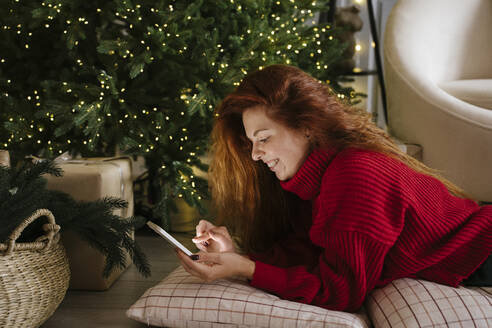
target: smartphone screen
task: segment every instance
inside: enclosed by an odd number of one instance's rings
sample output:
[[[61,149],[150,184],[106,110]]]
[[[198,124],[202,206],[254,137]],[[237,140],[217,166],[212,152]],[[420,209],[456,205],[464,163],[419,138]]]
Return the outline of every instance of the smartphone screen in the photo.
[[[147,224],[149,227],[169,242],[174,246],[177,247],[185,253],[186,255],[191,256],[193,253],[190,251],[183,245],[168,233],[163,229],[161,227],[150,221],[148,221]]]

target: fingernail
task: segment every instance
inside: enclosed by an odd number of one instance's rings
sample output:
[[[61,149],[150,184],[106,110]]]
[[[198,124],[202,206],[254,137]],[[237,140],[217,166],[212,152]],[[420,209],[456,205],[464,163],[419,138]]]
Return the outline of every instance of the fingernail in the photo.
[[[190,258],[194,261],[198,260],[199,259],[199,255],[195,254],[191,255]]]

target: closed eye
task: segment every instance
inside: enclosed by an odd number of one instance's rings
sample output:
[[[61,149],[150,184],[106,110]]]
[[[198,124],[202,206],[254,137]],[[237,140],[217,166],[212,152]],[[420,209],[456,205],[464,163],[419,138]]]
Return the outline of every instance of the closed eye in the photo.
[[[260,139],[259,142],[264,144],[265,143],[268,141],[270,137],[265,137],[267,138]]]

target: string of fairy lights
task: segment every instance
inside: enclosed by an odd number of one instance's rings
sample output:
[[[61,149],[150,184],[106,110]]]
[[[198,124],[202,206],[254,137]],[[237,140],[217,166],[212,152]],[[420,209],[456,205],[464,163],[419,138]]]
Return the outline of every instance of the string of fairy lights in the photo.
[[[123,106],[126,102],[125,98],[126,88],[116,88],[112,76],[102,71],[98,76],[100,92],[94,101],[78,99],[71,108],[71,114],[77,115],[83,112],[99,116],[96,121],[101,124],[107,118],[123,127],[131,125],[130,121],[148,117],[156,133],[150,139],[142,133],[137,134],[141,141],[137,146],[147,153],[153,151],[159,142],[163,142],[163,124],[171,122],[170,114],[166,115],[164,122],[159,122],[153,114],[166,111],[157,107],[143,108],[134,113],[125,113],[119,117],[114,113],[104,111],[104,102],[110,97],[118,96],[117,102]],[[305,49],[315,46],[308,54],[312,59],[324,52],[321,47],[325,35],[330,29],[330,25],[314,27],[312,36],[303,40],[299,30],[300,24],[315,25],[314,14],[311,9],[302,9],[292,17],[286,17],[273,13],[269,17],[279,24],[268,33],[261,32],[257,33],[249,29],[239,36],[240,41],[265,38],[270,45],[282,44],[281,31],[303,42],[298,49],[292,41],[277,49],[273,54],[282,58],[286,64],[291,64],[291,57],[298,54]],[[117,42],[115,48],[107,51],[107,56],[118,56],[125,60],[132,60],[139,56],[135,51],[149,54],[149,62],[155,62],[153,52],[156,47],[172,47],[174,43],[180,44],[180,34],[169,31],[170,24],[164,23],[148,26],[143,38],[133,48],[129,48],[128,43]],[[36,122],[32,120],[26,125],[31,131],[21,135],[11,134],[4,147],[8,148],[10,143],[32,139],[38,144],[44,142],[37,135],[49,130],[45,125],[51,123],[56,127],[57,113],[46,109],[44,122]],[[136,30],[136,24],[143,21],[141,13],[142,7],[139,3],[132,8],[126,7],[123,12],[115,11],[114,15],[121,25],[123,35],[130,33],[127,29]],[[209,111],[213,111],[213,104],[191,88],[183,88],[179,97],[186,107],[193,106],[205,106]],[[52,23],[62,12],[63,5],[44,1],[40,6],[49,8],[43,27],[49,29],[56,25]],[[30,42],[34,31],[23,32],[27,29],[23,24],[5,25],[0,28],[6,31],[12,31],[20,37],[26,34],[24,47],[26,52],[30,50]],[[209,65],[215,69],[208,81],[212,85],[231,67],[228,62],[212,61]],[[84,16],[65,20],[64,35],[82,26],[90,24],[90,19]],[[78,97],[85,91],[79,84],[61,81],[60,89],[68,96]],[[47,139],[48,149],[53,152],[61,154],[69,149],[75,140],[67,139],[64,144]],[[185,144],[189,139],[187,128],[182,128],[178,136],[167,135],[169,142],[177,141],[179,151],[185,150]],[[26,100],[38,108],[43,108],[42,90],[32,90],[32,94],[26,95]],[[253,49],[249,52],[250,58],[259,58],[266,63],[270,54],[266,51]],[[164,33],[168,40],[156,45],[152,38],[154,33]],[[185,45],[174,49],[180,55],[185,56],[189,48]],[[75,58],[73,65],[80,68],[86,65],[83,58]],[[328,65],[317,59],[315,63],[317,70],[327,69]],[[12,115],[8,121],[27,122],[25,117]],[[222,55],[227,49],[219,42],[215,49]],[[183,110],[174,115],[174,120],[179,120],[187,114]],[[96,139],[88,138],[81,142],[85,145],[94,143]],[[196,154],[191,151],[186,161],[190,163]],[[170,13],[176,12],[174,7],[171,3],[166,9]],[[247,67],[240,67],[243,78],[248,72]],[[164,9],[150,8],[151,13],[157,14]],[[146,65],[138,65],[138,73],[143,73]],[[7,85],[15,83],[14,78],[6,78]],[[7,58],[0,58],[0,64],[8,65]],[[102,8],[95,8],[96,14],[104,14]],[[241,4],[237,4],[236,11],[243,11]],[[185,19],[191,22],[195,18],[189,15]],[[80,46],[79,40],[75,40],[73,46]],[[9,92],[4,92],[2,97],[10,97]],[[256,13],[264,18],[264,14],[257,10]],[[238,86],[241,78],[232,84]],[[100,138],[99,132],[92,136]],[[119,67],[116,59],[113,66]],[[313,1],[311,5],[315,7],[317,2]],[[329,35],[328,40],[333,40],[333,36]],[[342,99],[346,95],[338,94]],[[259,65],[258,70],[265,66]],[[276,5],[282,5],[279,0]],[[134,23],[124,23],[130,20]],[[236,2],[230,0],[231,5]],[[20,0],[14,0],[17,4]],[[162,169],[167,168],[163,164]]]

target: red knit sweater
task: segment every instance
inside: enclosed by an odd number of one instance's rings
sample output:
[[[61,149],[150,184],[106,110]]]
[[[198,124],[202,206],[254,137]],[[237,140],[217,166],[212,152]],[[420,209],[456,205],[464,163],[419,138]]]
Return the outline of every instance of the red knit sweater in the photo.
[[[455,286],[480,266],[492,251],[492,206],[479,206],[473,201],[452,196],[441,182],[431,177],[418,173],[399,161],[379,153],[363,150],[348,149],[341,151],[313,151],[293,178],[281,183],[283,188],[312,203],[312,219],[303,219],[298,232],[280,242],[267,254],[251,257],[257,262],[251,285],[275,293],[282,298],[315,305],[334,310],[355,311],[361,306],[366,296],[371,290],[403,277],[419,278]]]

